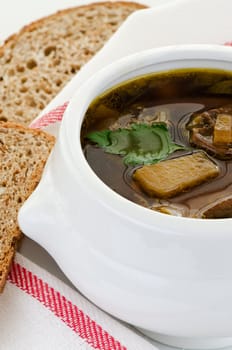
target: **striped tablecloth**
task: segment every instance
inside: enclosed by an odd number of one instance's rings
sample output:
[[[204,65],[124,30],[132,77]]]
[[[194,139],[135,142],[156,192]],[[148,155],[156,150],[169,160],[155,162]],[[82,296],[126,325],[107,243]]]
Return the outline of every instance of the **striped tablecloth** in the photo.
[[[5,350],[89,350],[93,349],[100,350],[154,350],[155,346],[152,345],[130,329],[108,315],[89,302],[77,291],[68,286],[57,278],[19,254],[17,254],[11,269],[5,289],[0,298],[0,349]]]

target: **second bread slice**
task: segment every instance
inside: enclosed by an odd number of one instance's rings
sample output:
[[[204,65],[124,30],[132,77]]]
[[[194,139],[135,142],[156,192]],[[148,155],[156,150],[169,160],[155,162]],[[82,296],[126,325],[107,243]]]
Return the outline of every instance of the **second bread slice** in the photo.
[[[18,226],[17,219],[19,209],[35,188],[41,177],[44,166],[55,141],[54,137],[49,135],[42,131],[31,129],[11,123],[0,123],[0,293],[4,286],[13,256],[19,240],[22,235]]]

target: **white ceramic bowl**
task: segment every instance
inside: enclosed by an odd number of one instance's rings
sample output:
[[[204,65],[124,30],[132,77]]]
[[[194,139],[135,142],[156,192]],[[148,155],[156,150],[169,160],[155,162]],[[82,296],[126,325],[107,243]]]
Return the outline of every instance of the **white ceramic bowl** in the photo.
[[[215,347],[232,344],[232,240],[231,219],[206,220],[176,217],[155,212],[133,203],[114,192],[98,178],[87,163],[82,151],[80,141],[80,131],[84,115],[91,101],[104,91],[118,83],[133,77],[152,72],[166,71],[170,69],[193,67],[219,68],[232,71],[232,49],[227,47],[199,45],[192,45],[149,50],[123,59],[98,72],[79,89],[70,103],[65,114],[56,145],[48,162],[42,179],[36,190],[22,208],[19,215],[19,222],[23,232],[46,248],[56,260],[64,272],[81,292],[103,309],[117,317],[142,329],[147,333],[161,340],[179,346],[188,346]]]

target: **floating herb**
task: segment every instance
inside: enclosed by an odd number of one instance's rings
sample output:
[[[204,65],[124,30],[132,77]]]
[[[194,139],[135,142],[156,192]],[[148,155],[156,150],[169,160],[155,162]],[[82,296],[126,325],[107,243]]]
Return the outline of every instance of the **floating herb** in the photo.
[[[184,149],[184,147],[173,142],[165,123],[154,123],[150,125],[142,123],[138,124],[134,123],[128,128],[122,128],[115,130],[106,130],[94,132],[87,135],[87,138],[102,148],[108,153],[116,154],[124,156],[123,158],[126,165],[153,164],[165,159],[169,155],[175,151],[178,150]]]

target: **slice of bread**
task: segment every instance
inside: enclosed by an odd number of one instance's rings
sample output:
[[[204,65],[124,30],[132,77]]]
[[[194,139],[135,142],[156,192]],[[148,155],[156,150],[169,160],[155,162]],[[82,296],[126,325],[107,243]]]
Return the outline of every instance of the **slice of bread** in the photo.
[[[124,20],[134,11],[146,7],[140,4],[129,2],[103,2],[64,10],[50,16],[37,21],[25,27],[17,34],[9,38],[0,49],[0,120],[5,121],[11,121],[25,125],[29,125],[32,120],[41,112],[48,103],[65,85],[93,55],[97,52],[117,29]]]
[[[46,161],[55,141],[54,137],[49,135],[42,131],[28,128],[12,123],[8,123],[0,122],[0,292],[2,291],[5,283],[12,259],[18,242],[21,236],[21,233],[17,223],[17,217],[19,209],[35,188],[39,181]]]

